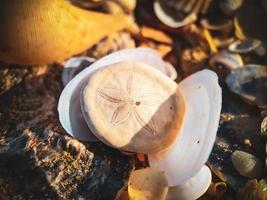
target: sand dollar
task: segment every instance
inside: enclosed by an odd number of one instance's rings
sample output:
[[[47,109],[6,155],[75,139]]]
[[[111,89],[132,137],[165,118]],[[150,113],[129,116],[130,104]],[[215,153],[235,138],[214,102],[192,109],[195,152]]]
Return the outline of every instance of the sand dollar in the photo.
[[[163,150],[171,146],[175,139],[179,134],[179,130],[183,122],[184,113],[185,109],[183,97],[176,83],[158,71],[147,65],[142,63],[130,62],[125,61],[113,64],[100,69],[91,76],[81,95],[81,107],[87,124],[93,133],[103,142],[113,147],[127,151],[149,153]]]

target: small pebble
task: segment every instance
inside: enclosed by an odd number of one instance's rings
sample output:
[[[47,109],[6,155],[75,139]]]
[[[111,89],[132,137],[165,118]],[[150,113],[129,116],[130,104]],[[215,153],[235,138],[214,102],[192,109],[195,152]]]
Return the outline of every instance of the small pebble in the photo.
[[[262,122],[261,125],[261,133],[262,135],[267,136],[267,117],[265,117]]]
[[[236,151],[232,153],[231,159],[233,164],[235,168],[239,173],[240,175],[251,178],[258,178],[262,177],[263,171],[263,163],[258,158],[251,154],[247,153],[243,151]]]

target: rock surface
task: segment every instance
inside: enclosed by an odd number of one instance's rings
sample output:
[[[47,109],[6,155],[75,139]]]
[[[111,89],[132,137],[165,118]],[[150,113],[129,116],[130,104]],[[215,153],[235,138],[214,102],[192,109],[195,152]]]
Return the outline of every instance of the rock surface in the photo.
[[[61,67],[56,65],[50,66],[43,66],[31,68],[26,68],[15,66],[0,65],[0,199],[90,199],[94,200],[107,199],[114,199],[117,192],[123,185],[123,181],[129,176],[129,173],[133,166],[133,163],[129,157],[124,156],[119,152],[100,143],[82,143],[67,135],[61,126],[58,120],[57,105],[58,98],[62,89],[61,81]]]

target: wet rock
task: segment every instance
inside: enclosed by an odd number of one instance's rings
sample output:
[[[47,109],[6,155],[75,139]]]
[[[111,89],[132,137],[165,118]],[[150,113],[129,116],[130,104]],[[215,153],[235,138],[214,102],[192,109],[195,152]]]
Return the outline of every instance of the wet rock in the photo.
[[[217,136],[215,144],[209,159],[209,165],[213,173],[221,180],[225,182],[229,185],[232,190],[237,190],[243,185],[247,182],[248,178],[242,177],[235,169],[231,161],[231,156],[233,152],[237,150],[241,150],[246,151],[260,158],[264,156],[263,154],[265,143],[259,135],[260,131],[260,127],[261,121],[260,111],[255,107],[250,106],[242,101],[240,97],[231,93],[227,90],[226,86],[222,84],[224,89],[223,92],[223,104],[221,116],[220,125]],[[249,140],[252,145],[248,147],[244,142],[244,140]]]
[[[255,105],[255,104],[260,108],[264,109],[267,108],[267,98],[265,94],[267,87],[266,83],[267,81],[267,68],[266,66],[258,65],[247,65],[242,68],[232,70],[230,74],[226,77],[226,82],[230,90],[238,95],[239,95],[247,102]]]

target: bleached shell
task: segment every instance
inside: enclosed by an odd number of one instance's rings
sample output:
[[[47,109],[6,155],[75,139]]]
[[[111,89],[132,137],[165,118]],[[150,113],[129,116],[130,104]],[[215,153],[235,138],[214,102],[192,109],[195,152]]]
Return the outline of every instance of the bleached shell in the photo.
[[[165,66],[165,62],[161,58],[159,54],[154,50],[146,48],[137,48],[135,49],[128,49],[119,51],[111,54],[102,58],[75,76],[66,86],[62,92],[59,101],[58,105],[59,119],[61,124],[67,133],[80,140],[85,141],[95,141],[96,139],[87,126],[83,117],[80,106],[80,93],[83,88],[87,82],[90,76],[97,70],[105,66],[122,61],[134,61],[143,63],[155,68],[162,72],[164,74],[166,74]]]
[[[205,193],[209,187],[211,182],[212,176],[210,169],[205,165],[204,165],[197,174],[192,177],[181,184],[173,187],[170,187],[169,190],[168,195],[166,199],[169,200],[193,200],[197,199]]]
[[[218,78],[216,74],[209,70],[203,70],[190,76],[184,80],[178,85],[184,97],[186,105],[185,104],[186,109],[184,123],[181,129],[175,145],[170,149],[168,151],[154,154],[149,154],[148,156],[149,162],[151,167],[158,168],[166,174],[170,186],[174,186],[180,184],[191,177],[198,172],[207,160],[212,149],[215,140],[219,122],[222,98],[221,89],[218,83]]]
[[[184,99],[175,82],[157,70],[143,63],[125,61],[106,66],[93,74],[86,85],[81,94],[81,104],[84,117],[90,130],[102,141],[108,145],[126,151],[144,153],[149,153],[161,151],[168,148],[173,142],[178,135],[184,116]]]
[[[263,174],[263,165],[261,161],[256,157],[253,155],[243,151],[236,151],[234,152],[233,153],[231,157],[232,161],[232,162],[234,166],[239,173],[240,175],[245,176],[251,178],[260,178]]]

